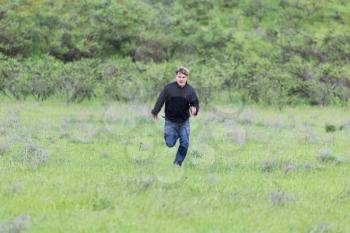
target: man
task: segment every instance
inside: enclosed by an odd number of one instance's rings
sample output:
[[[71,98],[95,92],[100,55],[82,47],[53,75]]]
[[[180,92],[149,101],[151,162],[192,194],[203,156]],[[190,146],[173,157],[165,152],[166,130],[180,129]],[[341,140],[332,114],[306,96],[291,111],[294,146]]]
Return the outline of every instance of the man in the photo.
[[[181,166],[186,156],[189,145],[190,125],[189,123],[190,111],[193,116],[197,116],[199,109],[199,101],[195,90],[187,82],[189,71],[186,67],[179,67],[176,71],[176,80],[166,85],[160,94],[156,103],[152,111],[152,116],[156,119],[158,114],[165,102],[165,115],[164,136],[165,142],[168,147],[172,147],[175,145],[178,138],[180,139],[180,144],[178,148],[174,162],[175,165]]]

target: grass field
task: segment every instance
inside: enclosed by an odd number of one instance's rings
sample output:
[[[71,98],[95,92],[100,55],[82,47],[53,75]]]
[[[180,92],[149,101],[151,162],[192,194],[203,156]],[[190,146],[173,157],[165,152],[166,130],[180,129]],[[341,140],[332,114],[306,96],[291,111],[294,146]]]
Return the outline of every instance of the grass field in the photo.
[[[350,145],[350,109],[338,107],[304,107],[286,108],[281,111],[269,107],[253,106],[224,106],[213,108],[202,108],[198,117],[191,119],[191,142],[188,155],[182,168],[173,167],[172,162],[177,148],[168,149],[163,142],[163,118],[154,121],[147,118],[151,105],[129,105],[117,103],[105,104],[90,101],[79,105],[67,105],[58,101],[36,102],[32,101],[16,102],[2,99],[0,112],[0,232],[203,232],[350,232]]]

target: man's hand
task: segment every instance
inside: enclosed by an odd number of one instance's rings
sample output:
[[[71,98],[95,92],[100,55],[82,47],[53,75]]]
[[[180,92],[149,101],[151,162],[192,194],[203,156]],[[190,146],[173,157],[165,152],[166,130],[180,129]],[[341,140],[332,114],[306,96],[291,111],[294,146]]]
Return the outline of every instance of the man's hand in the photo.
[[[151,118],[153,119],[157,119],[158,117],[158,116],[152,113],[151,114]]]
[[[197,111],[196,107],[192,106],[191,107],[191,114],[194,116],[196,116]]]

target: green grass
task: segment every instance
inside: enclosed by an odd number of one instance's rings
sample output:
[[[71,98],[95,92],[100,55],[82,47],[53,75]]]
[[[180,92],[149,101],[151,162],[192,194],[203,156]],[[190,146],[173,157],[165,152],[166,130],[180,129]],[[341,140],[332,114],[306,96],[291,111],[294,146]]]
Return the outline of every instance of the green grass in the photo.
[[[215,109],[202,108],[199,116],[191,119],[191,146],[183,167],[179,169],[171,165],[177,148],[167,149],[162,136],[163,118],[153,121],[146,118],[151,106],[114,103],[102,105],[96,102],[88,102],[78,105],[67,105],[61,102],[52,100],[42,103],[32,101],[20,102],[2,100],[0,111],[0,149],[5,148],[0,156],[0,232],[26,231],[31,232],[333,232],[349,232],[350,182],[349,168],[350,156],[349,144],[350,138],[350,125],[334,132],[326,133],[325,124],[340,125],[349,120],[349,109],[337,107],[306,107],[286,108],[281,111],[269,107],[247,106],[240,112],[238,106],[222,106]],[[317,160],[322,151],[329,151],[336,160]],[[49,160],[40,160],[40,153],[47,153]],[[22,222],[17,219],[17,229],[13,224],[19,216],[26,216]],[[29,152],[28,144],[36,148],[36,152]]]

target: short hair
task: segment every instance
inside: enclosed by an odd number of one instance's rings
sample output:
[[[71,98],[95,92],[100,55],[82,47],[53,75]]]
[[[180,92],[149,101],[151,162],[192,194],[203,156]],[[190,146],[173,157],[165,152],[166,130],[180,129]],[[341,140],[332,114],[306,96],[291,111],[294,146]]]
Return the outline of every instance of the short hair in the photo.
[[[189,69],[183,66],[181,66],[176,69],[176,74],[181,73],[187,76],[188,76],[189,72]]]

